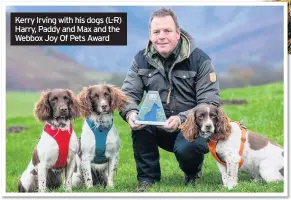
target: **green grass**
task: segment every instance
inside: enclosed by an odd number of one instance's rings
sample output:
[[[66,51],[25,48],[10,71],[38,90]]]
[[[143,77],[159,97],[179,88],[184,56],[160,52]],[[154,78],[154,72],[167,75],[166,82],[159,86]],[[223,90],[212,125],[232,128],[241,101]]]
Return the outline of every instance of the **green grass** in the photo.
[[[40,95],[40,93],[25,92],[21,93],[17,92],[8,92],[6,95],[6,117],[7,119],[11,117],[18,116],[29,116],[33,115],[33,110],[35,102],[39,99]]]
[[[221,99],[246,99],[248,104],[236,106],[224,106],[224,109],[231,119],[236,120],[243,120],[244,124],[252,131],[260,133],[272,139],[283,146],[284,140],[283,128],[284,116],[283,83],[276,83],[262,86],[237,89],[230,89],[221,91]],[[10,134],[6,136],[6,192],[17,192],[17,180],[26,167],[31,157],[32,152],[37,142],[43,127],[31,115],[35,101],[39,98],[39,94],[27,93],[7,93],[7,115],[6,126],[16,125],[27,126],[29,129],[19,134]],[[216,165],[215,161],[210,154],[206,155],[203,167],[203,175],[201,179],[198,179],[196,185],[187,187],[183,185],[183,175],[173,154],[160,149],[160,159],[162,174],[161,182],[154,185],[148,192],[223,192],[228,192],[220,182],[220,174]],[[113,189],[95,188],[89,190],[85,189],[74,190],[74,192],[134,192],[137,184],[135,162],[134,162],[131,136],[129,127],[116,112],[115,115],[115,125],[120,134],[121,139],[120,158],[118,167],[118,171],[115,178],[115,186]],[[260,192],[284,192],[284,183],[272,183],[254,182],[249,175],[240,172],[239,177],[239,185],[231,192],[251,192],[255,193]],[[74,129],[79,137],[83,120],[78,119],[74,121]],[[54,192],[64,192],[63,187]]]

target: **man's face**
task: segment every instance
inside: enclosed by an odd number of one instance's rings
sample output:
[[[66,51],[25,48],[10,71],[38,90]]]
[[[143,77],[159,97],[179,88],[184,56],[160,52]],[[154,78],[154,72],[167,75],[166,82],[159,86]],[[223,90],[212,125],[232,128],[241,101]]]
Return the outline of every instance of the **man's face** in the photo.
[[[177,28],[176,27],[174,21],[171,16],[167,16],[163,17],[154,17],[151,23],[150,34],[150,39],[153,45],[158,52],[164,57],[168,57],[173,51],[176,47],[180,38],[180,31],[175,29]]]

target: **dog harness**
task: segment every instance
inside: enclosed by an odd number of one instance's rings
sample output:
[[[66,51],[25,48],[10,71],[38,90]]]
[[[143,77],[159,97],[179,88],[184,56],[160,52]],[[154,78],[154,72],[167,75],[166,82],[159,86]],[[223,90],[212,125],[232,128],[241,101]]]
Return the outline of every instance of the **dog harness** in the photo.
[[[93,161],[93,163],[98,164],[102,164],[108,162],[108,158],[105,155],[106,148],[106,144],[107,136],[113,124],[112,124],[108,127],[107,127],[100,125],[97,128],[97,126],[94,122],[94,121],[87,119],[86,121],[88,125],[94,134],[95,138],[95,155]]]
[[[226,166],[226,163],[222,161],[221,161],[216,152],[216,147],[217,143],[219,140],[219,138],[212,137],[208,143],[209,151],[210,151],[212,155],[215,159],[217,161],[221,164],[225,166]],[[247,129],[244,125],[239,122],[234,122],[237,123],[239,125],[241,130],[242,130],[242,134],[240,147],[239,154],[241,157],[239,164],[239,167],[241,167],[244,161],[242,157],[242,156],[244,149],[246,139],[246,135]]]
[[[70,139],[72,134],[73,129],[72,128],[72,124],[70,124],[70,128],[69,132],[68,130],[63,131],[60,129],[52,129],[52,128],[50,124],[46,124],[44,130],[47,133],[52,137],[54,138],[58,145],[59,149],[58,160],[57,158],[56,164],[52,167],[55,168],[63,168],[67,165],[67,161],[69,148]]]

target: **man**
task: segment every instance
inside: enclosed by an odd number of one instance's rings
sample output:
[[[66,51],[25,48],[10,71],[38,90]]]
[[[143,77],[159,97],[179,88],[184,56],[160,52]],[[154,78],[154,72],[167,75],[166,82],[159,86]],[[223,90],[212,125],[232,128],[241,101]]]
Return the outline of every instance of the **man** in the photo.
[[[193,183],[197,177],[201,176],[201,170],[204,156],[209,150],[206,142],[202,137],[193,142],[188,142],[182,135],[178,127],[184,122],[189,110],[201,103],[209,103],[219,106],[220,100],[219,87],[213,67],[210,59],[203,51],[196,47],[192,39],[187,33],[180,29],[175,14],[169,9],[162,8],[153,13],[149,23],[150,35],[150,40],[146,48],[138,53],[134,58],[132,65],[127,75],[123,84],[122,89],[126,94],[132,98],[133,102],[126,107],[120,114],[128,123],[132,130],[132,135],[134,155],[136,163],[138,184],[137,191],[144,191],[155,182],[160,180],[161,176],[158,147],[174,153],[181,169],[185,174],[184,179],[186,185]],[[160,95],[167,119],[167,125],[164,126],[138,125],[133,122],[137,119],[139,109],[138,105],[141,101],[145,92],[151,90],[158,91]]]

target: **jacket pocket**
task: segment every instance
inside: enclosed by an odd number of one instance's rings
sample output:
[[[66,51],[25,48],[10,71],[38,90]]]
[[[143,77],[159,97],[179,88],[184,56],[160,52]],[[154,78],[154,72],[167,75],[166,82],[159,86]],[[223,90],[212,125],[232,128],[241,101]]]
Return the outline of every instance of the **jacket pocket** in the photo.
[[[157,86],[159,83],[161,76],[161,75],[157,69],[138,69],[138,73],[147,89],[151,89],[154,87],[152,86]]]
[[[189,92],[190,89],[190,91],[194,89],[195,87],[196,72],[194,71],[189,71],[177,70],[172,72],[172,78],[173,82],[179,90],[185,91],[185,90]]]

